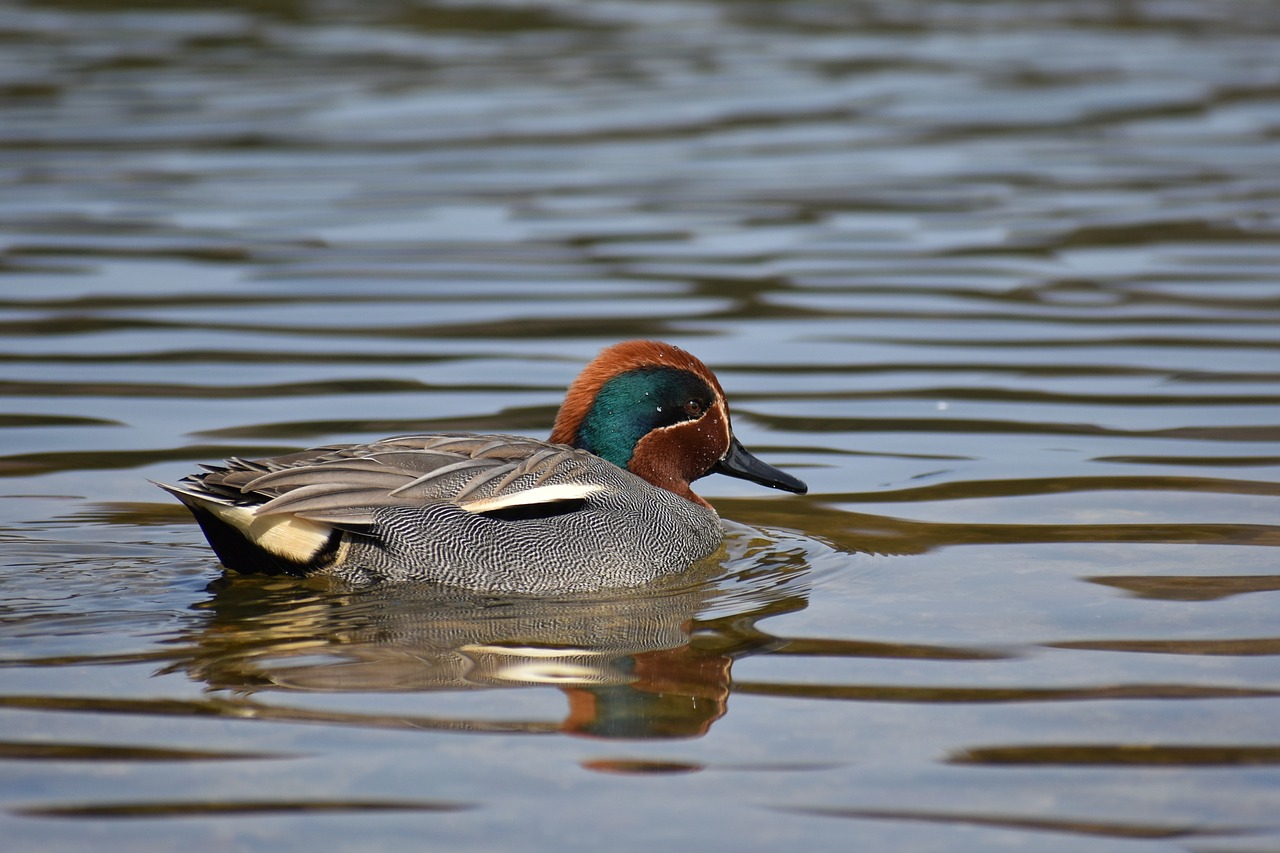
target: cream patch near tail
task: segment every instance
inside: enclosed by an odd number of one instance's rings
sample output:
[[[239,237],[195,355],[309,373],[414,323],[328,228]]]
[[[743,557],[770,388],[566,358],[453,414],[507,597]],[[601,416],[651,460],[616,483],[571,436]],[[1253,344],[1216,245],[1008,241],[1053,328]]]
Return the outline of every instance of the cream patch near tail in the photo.
[[[258,517],[253,508],[231,506],[208,502],[200,504],[202,508],[224,523],[238,530],[255,545],[276,556],[305,566],[315,560],[329,542],[335,530],[329,525],[286,514],[276,514]]]

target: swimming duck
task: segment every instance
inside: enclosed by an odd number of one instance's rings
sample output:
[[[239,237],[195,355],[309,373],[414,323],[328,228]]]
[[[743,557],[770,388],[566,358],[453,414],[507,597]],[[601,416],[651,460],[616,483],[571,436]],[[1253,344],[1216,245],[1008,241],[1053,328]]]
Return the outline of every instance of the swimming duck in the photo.
[[[807,492],[804,482],[755,458],[734,438],[724,391],[712,371],[695,356],[667,343],[634,339],[605,348],[570,385],[547,442],[520,436],[447,433],[393,437],[368,444],[330,446],[259,460],[231,458],[171,485],[156,483],[188,506],[223,565],[239,572],[300,575],[323,573],[357,582],[418,580],[484,591],[515,593],[569,592],[638,585],[684,569],[717,549],[723,534],[716,510],[691,490],[691,481],[716,472],[799,494]]]

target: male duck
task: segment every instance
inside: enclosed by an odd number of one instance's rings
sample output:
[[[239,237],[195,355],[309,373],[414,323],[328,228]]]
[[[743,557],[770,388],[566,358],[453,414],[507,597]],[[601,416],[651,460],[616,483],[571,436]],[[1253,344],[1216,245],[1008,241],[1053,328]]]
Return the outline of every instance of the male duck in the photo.
[[[163,487],[189,507],[221,561],[234,571],[300,575],[324,573],[352,580],[418,580],[493,592],[564,592],[637,585],[686,568],[718,547],[723,535],[715,509],[691,490],[689,483],[714,471],[803,495],[805,483],[755,458],[733,436],[725,394],[714,374],[693,355],[663,342],[634,340],[604,349],[570,385],[548,442],[510,435],[430,434],[390,438],[363,445],[329,446],[262,460],[231,459]]]

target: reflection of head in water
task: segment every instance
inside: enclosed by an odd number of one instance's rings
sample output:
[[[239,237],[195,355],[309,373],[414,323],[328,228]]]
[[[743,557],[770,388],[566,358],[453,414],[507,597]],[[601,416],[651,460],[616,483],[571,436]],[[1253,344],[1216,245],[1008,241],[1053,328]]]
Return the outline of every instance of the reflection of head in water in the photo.
[[[500,687],[554,686],[564,691],[570,706],[559,730],[601,737],[675,737],[700,735],[725,712],[732,659],[769,646],[774,639],[755,628],[756,620],[805,607],[806,544],[761,540],[758,530],[731,530],[727,552],[683,577],[653,586],[589,596],[549,598],[494,596],[417,584],[348,589],[227,575],[213,585],[213,598],[197,607],[211,612],[178,665],[213,688],[248,693],[260,691],[359,692],[465,690]]]

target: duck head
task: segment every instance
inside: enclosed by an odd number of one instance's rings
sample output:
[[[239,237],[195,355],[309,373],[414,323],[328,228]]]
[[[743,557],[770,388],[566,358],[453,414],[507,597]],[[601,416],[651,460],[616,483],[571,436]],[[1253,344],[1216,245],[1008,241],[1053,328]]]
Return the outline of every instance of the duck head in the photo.
[[[633,339],[604,349],[571,384],[558,414],[550,440],[589,451],[657,485],[700,505],[710,506],[692,491],[689,483],[710,473],[720,473],[795,493],[806,493],[806,483],[753,457],[733,435],[727,401],[717,378],[700,360],[681,349],[662,342]]]

